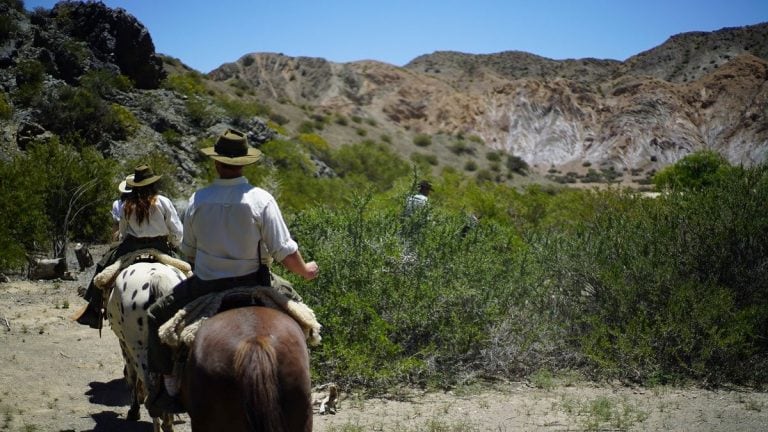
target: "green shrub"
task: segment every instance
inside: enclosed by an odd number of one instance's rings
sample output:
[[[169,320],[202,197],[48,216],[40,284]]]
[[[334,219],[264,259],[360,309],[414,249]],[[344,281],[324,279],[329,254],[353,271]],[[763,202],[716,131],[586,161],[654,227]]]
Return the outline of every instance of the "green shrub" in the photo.
[[[133,83],[130,78],[120,74],[116,74],[110,71],[104,70],[92,70],[85,73],[80,79],[80,86],[102,97],[110,97],[115,95],[116,91],[126,92],[133,89]]]
[[[606,193],[597,195],[599,211],[554,244],[549,259],[559,263],[552,277],[561,293],[563,318],[578,324],[573,327],[582,351],[603,373],[638,381],[665,381],[683,378],[705,379],[709,382],[728,380],[749,381],[754,378],[756,358],[768,349],[756,336],[765,332],[768,299],[763,288],[768,270],[758,263],[766,259],[768,217],[758,209],[768,195],[768,180],[765,167],[731,174],[722,178],[718,185],[682,194],[671,194],[655,200],[641,199],[628,195]],[[758,371],[760,381],[767,375]]]
[[[465,142],[466,141],[461,140],[448,147],[450,148],[448,149],[453,153],[457,155],[467,154],[473,156],[476,154],[476,149]]]
[[[475,176],[475,179],[480,182],[487,182],[494,181],[496,177],[494,175],[490,170],[484,169],[478,170]]]
[[[528,164],[521,158],[517,156],[511,154],[507,156],[506,162],[506,166],[509,171],[515,173],[522,175],[527,175],[529,168]]]
[[[89,145],[99,144],[104,136],[108,136],[118,139],[124,139],[130,135],[130,128],[138,124],[130,113],[122,107],[118,108],[107,103],[96,94],[84,88],[61,86],[55,92],[47,96],[46,101],[41,103],[41,122],[43,126],[63,137],[80,137]],[[73,138],[71,142],[80,142]]]
[[[176,91],[187,96],[201,95],[205,94],[204,76],[197,72],[187,72],[187,73],[176,75],[172,75],[166,78],[163,86],[168,89]]]
[[[302,148],[299,143],[291,141],[276,140],[272,140],[262,146],[261,149],[265,156],[269,157],[275,167],[282,171],[293,171],[297,170],[307,174],[312,174],[314,171],[314,166],[309,158],[309,156]]]
[[[323,160],[328,160],[330,157],[331,149],[327,141],[317,134],[312,133],[310,134],[300,134],[297,138],[297,140],[306,146],[309,150],[311,154],[316,156]]]
[[[210,105],[207,101],[200,97],[191,97],[185,101],[185,108],[187,109],[187,113],[192,123],[198,126],[207,126],[213,118],[212,114],[209,110]]]
[[[8,40],[14,34],[19,30],[18,22],[11,16],[3,14],[5,15],[0,16],[0,42],[4,42]]]
[[[401,176],[387,192],[347,199],[348,206],[307,208],[291,219],[292,231],[301,240],[306,256],[317,260],[325,270],[316,282],[297,281],[297,288],[325,326],[324,344],[313,355],[314,373],[324,379],[382,389],[395,383],[455,383],[473,375],[497,375],[518,379],[541,370],[579,369],[588,376],[651,383],[694,379],[708,382],[764,383],[768,378],[764,368],[768,345],[762,336],[768,331],[768,265],[768,215],[763,209],[768,197],[768,167],[735,170],[710,187],[648,199],[626,190],[591,191],[530,187],[522,193],[492,182],[468,182],[458,173],[445,173],[436,184],[427,210],[414,219],[400,217],[409,182]]]
[[[413,142],[416,146],[421,147],[426,147],[432,144],[432,139],[429,135],[423,134],[418,134],[413,138]]]
[[[486,153],[486,159],[493,162],[497,162],[501,161],[501,156],[500,152],[496,151],[491,151]]]
[[[13,114],[13,108],[7,95],[5,92],[0,92],[0,119],[10,119]]]
[[[35,143],[29,146],[26,153],[0,164],[0,246],[0,269],[18,269],[26,260],[24,254],[38,250],[57,256],[69,239],[85,241],[106,241],[110,234],[112,222],[108,215],[111,203],[115,196],[115,163],[105,159],[93,147],[83,147],[79,152],[74,145],[60,143],[58,139],[53,139],[48,142]]]
[[[133,113],[123,106],[115,103],[111,104],[111,111],[112,109],[111,117],[115,122],[112,136],[115,138],[124,140],[133,136],[140,126],[140,123]]]
[[[173,129],[167,129],[161,133],[165,142],[171,145],[177,145],[181,143],[182,137],[180,133]]]
[[[366,140],[361,143],[352,145],[345,145],[334,152],[330,165],[341,177],[357,175],[365,178],[379,191],[391,188],[395,180],[407,174],[409,170],[407,164],[395,154],[389,146]]]
[[[418,165],[425,166],[438,166],[438,161],[437,156],[432,154],[426,154],[417,152],[413,152],[410,156],[410,160]]]
[[[471,141],[481,145],[484,145],[484,141],[482,138],[477,135],[471,135],[467,138],[470,142]]]
[[[323,344],[313,354],[314,371],[325,380],[379,387],[401,382],[415,383],[456,382],[486,345],[487,337],[485,330],[488,322],[497,320],[517,292],[510,289],[510,278],[520,274],[506,268],[510,255],[488,254],[483,245],[505,243],[509,238],[499,226],[476,226],[470,235],[462,237],[464,218],[429,211],[421,213],[414,219],[401,219],[401,199],[393,205],[360,197],[345,209],[307,211],[293,221],[295,235],[300,238],[306,254],[323,263],[323,277],[310,285],[300,282],[297,288],[317,313],[326,330]],[[313,289],[315,284],[325,289]]]
[[[263,104],[252,102],[246,102],[241,100],[229,98],[218,98],[217,102],[234,121],[247,121],[256,116],[268,116],[270,112],[269,107]]]
[[[14,98],[19,104],[26,105],[32,105],[38,102],[41,96],[42,87],[45,70],[44,66],[39,61],[33,60],[21,60],[16,69],[16,82],[18,87],[14,93]]]
[[[471,160],[467,161],[466,161],[464,165],[464,170],[467,171],[472,172],[477,170],[478,166],[476,162]]]
[[[268,118],[275,123],[281,126],[284,126],[285,124],[289,123],[289,119],[283,115],[278,113],[269,113]]]
[[[297,130],[301,134],[311,134],[315,132],[315,123],[310,121],[303,121],[299,126]]]
[[[683,158],[673,165],[667,166],[653,176],[653,182],[658,189],[670,188],[671,189],[699,189],[713,185],[720,181],[731,172],[731,167],[725,159],[720,154],[706,150],[693,153]]]
[[[335,117],[334,122],[339,125],[343,126],[347,126],[348,125],[348,121],[346,117],[340,114],[337,114]]]

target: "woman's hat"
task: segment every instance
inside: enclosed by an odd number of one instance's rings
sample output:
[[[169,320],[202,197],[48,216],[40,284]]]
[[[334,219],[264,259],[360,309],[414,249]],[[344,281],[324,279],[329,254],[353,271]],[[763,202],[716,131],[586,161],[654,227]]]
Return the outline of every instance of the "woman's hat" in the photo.
[[[147,165],[142,165],[137,167],[136,166],[132,179],[126,178],[126,184],[133,188],[146,186],[150,184],[154,183],[159,180],[163,176],[159,175],[155,175],[151,167]]]
[[[217,140],[215,146],[201,149],[202,154],[209,156],[213,159],[228,165],[242,166],[252,164],[256,162],[260,159],[262,154],[259,150],[249,146],[247,139],[244,133],[233,129],[227,129]]]
[[[127,193],[131,193],[132,189],[127,183],[128,181],[132,181],[134,178],[134,174],[129,174],[125,179],[119,183],[118,189],[122,194]]]

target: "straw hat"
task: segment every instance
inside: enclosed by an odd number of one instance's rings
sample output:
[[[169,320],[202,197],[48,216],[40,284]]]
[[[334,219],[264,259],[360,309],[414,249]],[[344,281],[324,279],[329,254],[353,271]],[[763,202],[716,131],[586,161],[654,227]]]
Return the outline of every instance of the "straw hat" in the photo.
[[[217,140],[215,146],[201,149],[201,152],[213,159],[229,165],[243,166],[252,164],[256,162],[260,159],[262,153],[258,150],[248,145],[247,139],[244,133],[233,129],[227,129]]]
[[[154,183],[159,180],[163,176],[159,175],[155,175],[151,167],[147,165],[142,165],[135,168],[134,174],[132,179],[126,178],[126,184],[133,188],[146,186],[150,184]]]

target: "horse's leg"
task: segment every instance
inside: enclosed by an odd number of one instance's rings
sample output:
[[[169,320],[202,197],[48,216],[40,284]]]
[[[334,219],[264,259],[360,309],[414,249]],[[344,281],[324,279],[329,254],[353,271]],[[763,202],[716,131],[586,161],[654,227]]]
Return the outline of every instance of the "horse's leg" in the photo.
[[[131,406],[125,418],[129,421],[138,421],[140,418],[140,412],[141,404],[140,400],[138,375],[128,354],[127,353],[125,345],[123,341],[120,341],[121,349],[124,361],[124,378],[129,388],[131,399]]]
[[[168,413],[162,415],[162,431],[165,432],[173,432],[173,415],[171,414],[166,414]]]
[[[131,405],[126,418],[129,421],[139,421],[141,414],[141,403],[135,390],[131,392],[132,396]]]

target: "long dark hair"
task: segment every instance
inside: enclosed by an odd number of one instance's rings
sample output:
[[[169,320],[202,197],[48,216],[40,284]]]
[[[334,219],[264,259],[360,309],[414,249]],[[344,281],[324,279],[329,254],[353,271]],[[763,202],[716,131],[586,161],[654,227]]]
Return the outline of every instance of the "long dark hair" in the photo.
[[[148,220],[150,211],[155,201],[158,192],[157,187],[157,183],[153,183],[148,185],[140,187],[134,187],[131,194],[130,194],[125,201],[124,208],[125,217],[129,219],[135,211],[137,223],[141,224],[146,220]]]

